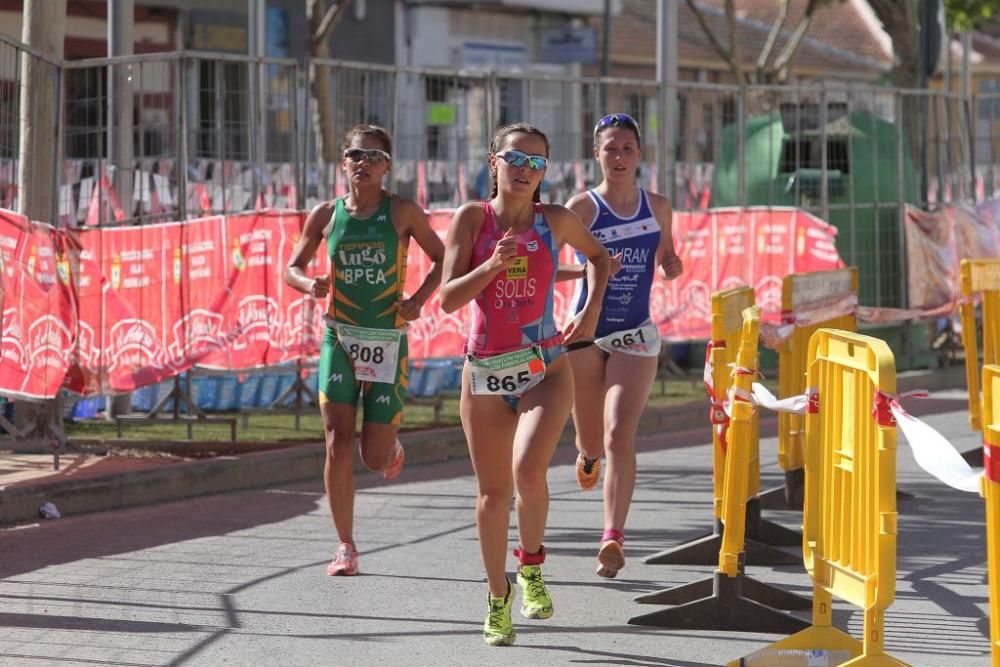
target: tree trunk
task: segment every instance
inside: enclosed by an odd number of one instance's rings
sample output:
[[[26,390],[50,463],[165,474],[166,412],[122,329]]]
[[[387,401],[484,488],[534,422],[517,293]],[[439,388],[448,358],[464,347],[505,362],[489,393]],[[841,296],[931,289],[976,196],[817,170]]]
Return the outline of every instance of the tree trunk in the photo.
[[[921,86],[920,68],[921,64],[920,45],[919,0],[867,0],[892,40],[895,64],[891,74],[893,84],[899,88],[915,89]],[[926,122],[924,98],[918,95],[904,95],[902,101],[902,118],[896,120],[902,123],[903,135],[909,147],[910,158],[914,168],[919,170],[920,148],[923,142],[923,127]]]
[[[57,210],[54,205],[55,177],[59,156],[56,138],[58,106],[57,87],[59,68],[39,58],[25,54],[22,60],[20,102],[20,147],[18,159],[18,212],[32,220],[57,223]],[[62,60],[65,30],[66,0],[24,0],[22,41],[55,60]],[[15,420],[18,431],[28,431],[34,441],[50,443],[55,439],[61,441],[62,427],[61,402],[58,398],[40,403],[17,401],[15,405]]]

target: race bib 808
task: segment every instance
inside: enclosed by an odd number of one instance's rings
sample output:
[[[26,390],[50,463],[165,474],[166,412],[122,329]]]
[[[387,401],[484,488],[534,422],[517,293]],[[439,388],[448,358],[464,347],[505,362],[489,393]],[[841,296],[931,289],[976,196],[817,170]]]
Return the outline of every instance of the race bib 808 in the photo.
[[[353,326],[337,323],[337,335],[341,344],[351,359],[356,380],[364,382],[395,383],[397,370],[400,343],[402,332],[394,329],[377,329]]]

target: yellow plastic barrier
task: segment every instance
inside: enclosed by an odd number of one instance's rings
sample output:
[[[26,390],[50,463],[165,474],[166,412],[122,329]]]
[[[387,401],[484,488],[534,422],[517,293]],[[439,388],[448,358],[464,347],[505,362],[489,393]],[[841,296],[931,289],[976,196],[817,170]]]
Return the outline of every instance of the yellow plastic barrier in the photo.
[[[779,397],[800,395],[806,390],[806,371],[809,349],[809,340],[813,333],[821,328],[857,331],[857,317],[853,312],[829,317],[822,315],[824,307],[832,307],[834,313],[843,312],[852,297],[856,303],[858,288],[857,268],[852,267],[837,270],[787,275],[782,282],[782,323],[794,325],[791,334],[779,349]],[[804,416],[781,411],[778,415],[778,463],[786,473],[785,500],[787,505],[798,507],[802,501],[802,470],[804,463]],[[798,319],[802,314],[810,314],[804,319]]]
[[[990,618],[992,663],[993,667],[1000,667],[1000,365],[986,365],[983,369],[982,382],[983,396],[982,409],[984,448],[984,459],[983,494],[986,504],[986,530],[990,601]]]
[[[730,381],[732,370],[731,365],[736,362],[744,323],[742,313],[748,308],[755,307],[754,291],[749,286],[712,293],[712,338],[708,355],[712,365],[712,378],[713,394],[712,399],[714,512],[716,518],[721,518],[724,490],[724,481],[726,466],[727,417],[722,407]],[[759,492],[759,456],[751,456],[751,467],[750,476],[757,479],[756,488],[748,488],[751,496]],[[758,420],[754,417],[752,426],[753,440],[757,442]],[[754,346],[760,336],[754,335]]]
[[[759,472],[752,463],[757,454],[759,438],[757,411],[752,403],[751,389],[757,373],[760,326],[760,307],[752,306],[741,312],[742,326],[737,346],[717,338],[714,350],[737,350],[735,364],[725,366],[725,374],[732,377],[731,389],[723,394],[725,385],[717,371],[713,392],[719,397],[718,410],[725,410],[723,401],[727,401],[731,415],[727,425],[724,479],[720,519],[725,528],[717,542],[718,548],[718,566],[712,577],[635,598],[640,602],[673,605],[665,609],[629,618],[629,624],[659,627],[780,633],[792,632],[808,627],[805,622],[779,609],[809,609],[809,600],[746,576],[744,565],[748,504],[747,499],[755,476],[759,484]],[[722,302],[716,312],[720,318],[732,315]],[[735,294],[734,301],[747,295]]]
[[[884,341],[850,332],[822,328],[810,338],[807,386],[815,389],[806,418],[804,533],[803,549],[805,564],[814,582],[812,626],[767,647],[764,651],[817,650],[840,652],[851,658],[841,666],[905,665],[884,653],[884,613],[894,600],[896,572],[896,426],[881,393],[895,393],[896,379],[894,357]],[[860,608],[864,611],[863,640],[859,640],[832,626],[832,600],[835,596]],[[730,663],[730,667],[739,667],[739,660]]]
[[[962,299],[959,310],[961,319],[969,402],[970,426],[975,431],[981,431],[979,377],[980,377],[979,354],[975,321],[975,305],[972,298],[978,293],[982,293],[983,323],[983,344],[982,349],[983,365],[1000,364],[1000,259],[963,259],[960,266],[960,276]]]
[[[706,351],[706,379],[712,402],[710,416],[713,427],[713,511],[715,520],[712,533],[646,557],[643,561],[648,564],[715,564],[720,546],[722,504],[725,486],[726,448],[729,421],[723,406],[740,343],[743,326],[743,311],[754,305],[754,291],[747,286],[712,293],[712,339]],[[774,546],[798,545],[801,541],[800,536],[773,522],[760,519],[760,503],[756,498],[760,489],[760,474],[758,421],[755,415],[752,421],[752,438],[748,469],[749,479],[746,498],[750,503],[749,513],[752,529],[747,547],[750,563],[775,565],[794,564],[798,561]]]
[[[727,449],[725,467],[725,487],[722,506],[721,519],[725,527],[719,557],[718,570],[730,577],[736,577],[739,572],[739,558],[744,548],[746,516],[746,499],[755,495],[754,485],[759,487],[759,421],[757,413],[749,399],[758,366],[758,348],[760,321],[760,307],[756,305],[742,312],[742,330],[735,365],[731,372],[733,377],[731,397],[731,420],[729,426],[729,440],[733,445]]]

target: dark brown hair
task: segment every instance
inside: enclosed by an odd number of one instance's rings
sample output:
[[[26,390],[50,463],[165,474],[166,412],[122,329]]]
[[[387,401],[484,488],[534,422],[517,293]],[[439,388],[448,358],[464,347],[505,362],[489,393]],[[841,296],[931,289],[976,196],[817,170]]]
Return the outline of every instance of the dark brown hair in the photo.
[[[627,122],[613,122],[595,129],[594,140],[594,146],[597,148],[600,135],[605,131],[612,128],[623,128],[632,131],[635,136],[637,145],[641,148],[642,144],[641,137],[637,128],[637,127]]]
[[[546,135],[538,128],[526,123],[514,123],[501,126],[497,129],[490,146],[490,153],[494,155],[500,150],[509,134],[521,133],[540,137],[545,142],[545,156],[548,157],[550,146]],[[490,199],[496,197],[498,193],[497,170],[495,160],[489,168],[490,174],[491,190]],[[541,202],[541,183],[533,194],[533,202]]]
[[[391,140],[388,130],[380,126],[369,124],[358,124],[349,129],[345,134],[342,150],[347,150],[354,139],[367,136],[373,137],[381,143],[383,148],[388,154],[392,155]]]

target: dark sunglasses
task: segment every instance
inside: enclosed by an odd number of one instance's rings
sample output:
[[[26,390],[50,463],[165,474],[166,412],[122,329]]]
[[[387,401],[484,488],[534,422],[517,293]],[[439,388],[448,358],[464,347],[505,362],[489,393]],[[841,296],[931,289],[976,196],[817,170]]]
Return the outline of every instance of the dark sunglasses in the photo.
[[[521,151],[515,150],[507,150],[506,152],[494,154],[498,157],[502,159],[508,164],[515,167],[523,167],[526,163],[531,170],[543,170],[546,168],[548,159],[540,155],[529,155]]]
[[[637,136],[641,139],[641,133],[637,121],[627,114],[621,113],[613,113],[605,116],[599,120],[595,126],[594,131],[595,140],[600,131],[605,128],[617,126],[624,126],[634,130]]]
[[[355,162],[360,162],[364,161],[375,164],[391,160],[391,156],[385,151],[377,149],[350,148],[343,151],[343,158],[351,160]]]

